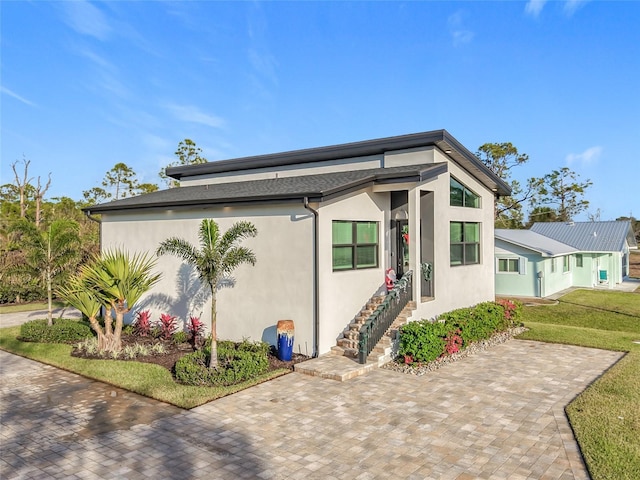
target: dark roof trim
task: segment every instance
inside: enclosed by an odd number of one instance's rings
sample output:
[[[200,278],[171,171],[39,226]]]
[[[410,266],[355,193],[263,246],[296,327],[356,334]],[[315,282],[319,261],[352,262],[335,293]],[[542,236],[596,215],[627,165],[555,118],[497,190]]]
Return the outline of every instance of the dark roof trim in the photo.
[[[481,181],[498,195],[505,196],[510,195],[511,191],[509,186],[484,165],[479,159],[444,129],[427,132],[321,147],[217,161],[201,164],[171,167],[166,170],[167,175],[178,180],[186,176],[193,176],[223,173],[262,168],[277,167],[338,159],[370,156],[396,150],[403,150],[420,147],[435,146],[455,160],[459,165]]]

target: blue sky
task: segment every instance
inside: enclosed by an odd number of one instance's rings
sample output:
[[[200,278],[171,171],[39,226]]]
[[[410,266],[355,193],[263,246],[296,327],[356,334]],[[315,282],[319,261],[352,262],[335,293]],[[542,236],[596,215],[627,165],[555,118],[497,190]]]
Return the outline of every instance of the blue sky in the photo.
[[[536,1],[524,2],[125,2],[0,2],[1,30],[1,184],[13,182],[11,163],[25,156],[31,160],[30,175],[44,177],[52,171],[52,185],[46,197],[67,196],[80,201],[83,191],[99,185],[106,171],[122,161],[134,169],[140,181],[159,183],[158,171],[176,158],[172,155],[181,139],[193,138],[210,161],[342,143],[445,128],[474,153],[485,142],[511,142],[531,160],[513,174],[523,179],[567,166],[594,183],[587,193],[591,214],[599,208],[602,221],[631,213],[640,217],[639,184],[640,168],[640,1]]]

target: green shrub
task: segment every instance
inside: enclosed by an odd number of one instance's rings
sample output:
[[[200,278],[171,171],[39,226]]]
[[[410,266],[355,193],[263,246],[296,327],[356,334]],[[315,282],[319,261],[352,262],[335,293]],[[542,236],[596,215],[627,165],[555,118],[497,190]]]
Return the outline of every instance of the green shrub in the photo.
[[[176,344],[186,343],[189,339],[189,335],[184,331],[178,331],[172,334],[172,341]]]
[[[437,322],[431,322],[427,320],[423,320],[408,323],[402,326],[400,336],[399,355],[404,356],[407,363],[418,362],[428,362],[436,359],[442,355],[445,349],[448,327],[445,323]]]
[[[269,344],[263,342],[253,343],[245,341],[238,344],[232,342],[225,341],[217,343],[219,364],[217,369],[209,369],[206,363],[210,350],[201,350],[184,356],[175,364],[175,372],[176,378],[179,382],[187,385],[204,386],[228,386],[248,380],[266,372],[269,367],[267,353],[269,349]]]
[[[61,318],[54,320],[53,325],[49,327],[46,320],[32,320],[21,325],[19,339],[25,341],[43,343],[73,343],[78,342],[93,336],[93,332],[89,326],[81,321]]]
[[[433,361],[443,355],[456,351],[451,342],[459,336],[462,340],[462,349],[466,348],[469,344],[490,338],[494,333],[507,330],[517,325],[523,309],[522,304],[516,301],[502,300],[498,302],[484,302],[470,308],[462,308],[441,314],[436,322],[425,320],[408,323],[401,328],[400,335],[399,355],[408,363]]]

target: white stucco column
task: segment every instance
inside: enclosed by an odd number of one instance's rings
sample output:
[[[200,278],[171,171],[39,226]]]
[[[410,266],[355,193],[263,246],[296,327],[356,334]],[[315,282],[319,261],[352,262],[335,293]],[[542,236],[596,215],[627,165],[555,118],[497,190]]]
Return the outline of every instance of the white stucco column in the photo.
[[[419,305],[420,301],[420,220],[421,216],[420,205],[420,188],[413,188],[408,191],[408,210],[409,232],[409,267],[413,272],[413,298]]]

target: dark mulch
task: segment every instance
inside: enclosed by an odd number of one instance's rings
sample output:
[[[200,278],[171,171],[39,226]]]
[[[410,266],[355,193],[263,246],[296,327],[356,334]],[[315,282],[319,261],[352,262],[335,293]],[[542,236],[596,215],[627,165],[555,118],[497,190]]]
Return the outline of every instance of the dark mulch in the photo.
[[[165,348],[165,353],[161,354],[153,354],[146,356],[140,356],[133,359],[128,359],[122,356],[117,360],[126,361],[135,361],[159,365],[169,370],[173,375],[175,363],[183,356],[194,351],[193,346],[189,343],[183,343],[177,344],[172,341],[158,338],[148,337],[143,337],[135,335],[122,335],[122,346],[139,344],[152,345],[155,343],[162,343]],[[268,357],[271,371],[285,368],[293,371],[293,365],[309,359],[307,356],[293,353],[291,361],[283,361],[278,359],[275,348],[273,346],[272,350]],[[71,355],[80,358],[110,360],[110,358],[94,355],[89,355],[85,352],[74,348]]]

